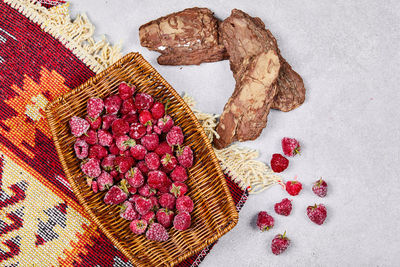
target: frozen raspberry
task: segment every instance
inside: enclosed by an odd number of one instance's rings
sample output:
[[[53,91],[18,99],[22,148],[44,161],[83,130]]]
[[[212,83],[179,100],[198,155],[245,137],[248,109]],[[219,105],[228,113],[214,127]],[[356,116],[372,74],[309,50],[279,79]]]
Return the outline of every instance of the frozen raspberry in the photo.
[[[176,209],[181,212],[189,212],[189,213],[193,211],[194,206],[193,202],[189,196],[180,196],[182,197],[178,197],[176,201]]]
[[[142,110],[139,115],[139,122],[144,125],[147,126],[147,125],[151,125],[153,119],[151,114],[150,111],[146,110]]]
[[[292,157],[298,154],[300,154],[300,145],[298,141],[296,139],[292,138],[284,137],[281,142],[282,144],[283,153],[287,156]]]
[[[159,209],[156,214],[156,218],[158,223],[159,223],[166,228],[168,228],[172,225],[174,217],[174,212],[170,210],[166,209],[162,208],[164,209]]]
[[[150,171],[145,162],[146,161],[139,161],[137,164],[137,166],[143,174],[147,175],[149,171]]]
[[[118,90],[118,92],[121,99],[124,100],[128,99],[132,97],[134,92],[134,88],[132,91],[132,89],[129,85],[124,82],[123,82],[119,85]]]
[[[96,131],[90,129],[90,130],[87,131],[86,135],[81,136],[80,139],[84,140],[87,144],[92,145],[94,145],[98,143],[98,137]]]
[[[159,208],[160,207],[157,197],[154,196],[150,196],[149,198],[152,204],[152,206],[151,210],[153,211],[157,211]]]
[[[129,136],[125,135],[121,135],[116,137],[116,142],[115,142],[120,151],[124,151],[131,147],[135,146],[136,144],[135,140],[131,139]]]
[[[179,165],[171,172],[170,176],[173,181],[178,182],[183,182],[187,180],[188,176],[185,168]]]
[[[158,242],[167,241],[169,237],[168,233],[164,227],[161,224],[157,223],[153,223],[147,231],[146,234],[147,239]]]
[[[119,187],[115,185],[109,189],[104,198],[104,202],[109,205],[115,205],[119,204],[123,202],[127,199],[128,195]]]
[[[127,114],[132,114],[136,113],[136,107],[133,98],[129,98],[129,99],[123,101],[122,104],[121,110],[120,110],[122,114],[126,115]]]
[[[148,184],[146,184],[144,185],[138,189],[138,192],[141,196],[148,197],[154,196],[156,194],[156,190],[151,188]]]
[[[101,146],[111,146],[113,141],[113,137],[112,136],[108,131],[104,130],[99,130],[97,134],[98,138],[99,141],[98,141]]]
[[[114,95],[105,99],[104,102],[105,107],[107,115],[108,114],[117,114],[121,106],[122,101],[120,97],[118,95]]]
[[[171,172],[177,165],[177,159],[173,156],[170,154],[165,154],[161,159],[161,163],[163,167],[163,169],[167,172]]]
[[[134,204],[137,198],[141,197],[141,196],[137,194],[133,194],[129,199],[128,201],[132,202]]]
[[[184,195],[187,191],[187,185],[181,182],[175,182],[171,184],[169,188],[169,192],[175,196],[177,198]]]
[[[322,178],[315,182],[312,188],[312,190],[317,196],[321,197],[325,197],[327,194],[328,185],[327,184]]]
[[[98,130],[102,124],[102,118],[100,117],[95,118],[97,119],[92,119],[88,116],[85,117],[88,122],[90,125],[90,129],[94,130]]]
[[[271,229],[274,225],[274,221],[273,217],[268,214],[268,213],[264,211],[260,211],[257,218],[257,227],[262,231],[267,231]]]
[[[78,159],[83,159],[87,157],[88,157],[88,155],[89,145],[83,140],[77,139],[74,145],[74,147],[75,153]]]
[[[158,119],[157,123],[157,127],[164,133],[165,133],[169,132],[172,127],[174,126],[174,122],[170,116],[168,115],[166,115],[162,118]]]
[[[126,114],[122,116],[121,119],[122,119],[128,123],[129,124],[130,124],[138,122],[138,119],[136,114]]]
[[[138,139],[142,138],[146,133],[146,127],[143,125],[139,123],[132,123],[130,127],[129,136],[132,138],[137,140]]]
[[[193,153],[192,149],[188,146],[186,146],[182,149],[179,149],[177,152],[177,157],[179,164],[185,168],[189,168],[192,167],[193,163]]]
[[[92,189],[93,192],[96,193],[98,192],[98,185],[97,181],[93,181],[91,185]]]
[[[170,210],[174,209],[176,200],[175,201],[175,197],[171,194],[167,193],[163,193],[160,197],[159,199],[159,203],[161,206],[162,207],[166,208]]]
[[[287,198],[285,198],[280,202],[275,204],[274,207],[275,212],[278,214],[286,216],[290,215],[292,209],[292,205],[291,201]]]
[[[167,179],[164,184],[160,189],[159,187],[159,191],[160,195],[163,193],[169,193],[169,189],[172,183],[170,179],[167,178]]]
[[[114,163],[116,167],[116,170],[120,172],[119,173],[125,174],[134,164],[135,163],[133,158],[131,157],[119,156],[115,158]]]
[[[158,155],[156,153],[152,152],[147,154],[146,154],[145,158],[145,162],[147,166],[150,170],[157,170],[159,168],[160,164],[160,159]]]
[[[136,145],[130,148],[131,155],[137,160],[142,160],[144,159],[147,152],[146,148],[142,145],[140,144],[136,144]]]
[[[167,176],[164,172],[155,170],[157,171],[150,171],[148,174],[148,179],[147,181],[150,187],[156,189],[162,188],[167,182],[168,181],[168,177]]]
[[[178,145],[179,146],[183,143],[184,137],[181,129],[179,126],[175,126],[171,128],[166,137],[166,140],[169,145],[172,146]]]
[[[112,131],[114,136],[123,135],[129,132],[130,128],[128,123],[125,121],[121,119],[116,119],[112,124]]]
[[[100,145],[97,144],[92,146],[89,149],[89,158],[94,158],[101,159],[107,156],[108,155],[107,152],[106,148]]]
[[[131,202],[127,201],[125,201],[122,205],[121,207],[120,216],[125,219],[128,220],[135,220],[139,219],[140,216],[136,211],[133,204]]]
[[[153,131],[159,135],[163,134],[162,133],[161,129],[157,126],[155,124],[153,127]]]
[[[109,148],[110,153],[113,155],[117,156],[121,154],[119,149],[116,144],[111,144],[111,146]]]
[[[123,155],[127,157],[131,157],[132,156],[129,149],[128,149],[124,151],[123,154]]]
[[[132,220],[132,222],[130,224],[130,228],[133,233],[139,235],[143,234],[146,230],[148,225],[146,221],[142,219],[140,220],[139,220],[135,219],[137,220]]]
[[[163,117],[165,113],[165,108],[163,104],[159,102],[156,102],[151,109],[151,113],[153,118],[158,120],[159,119]]]
[[[279,173],[283,171],[287,168],[289,164],[289,160],[285,158],[285,157],[280,154],[273,154],[270,164],[273,171]]]
[[[153,133],[154,134],[148,134],[141,138],[141,144],[149,151],[154,151],[157,147],[159,144],[159,138],[157,134]]]
[[[128,190],[131,195],[133,195],[137,193],[137,188],[131,186],[127,188],[129,189]]]
[[[322,225],[324,222],[327,216],[327,212],[326,207],[322,204],[316,204],[313,206],[308,206],[307,209],[307,215],[311,221],[319,225]]]
[[[89,117],[93,119],[95,119],[100,116],[104,108],[104,103],[102,99],[101,98],[97,98],[93,97],[89,99],[87,103],[87,112]]]
[[[143,215],[151,211],[152,205],[151,201],[147,198],[143,197],[140,197],[135,200],[135,205],[136,209],[139,214]]]
[[[103,191],[110,188],[113,184],[113,178],[108,172],[104,171],[102,171],[102,172],[98,178],[97,179],[98,187],[100,191]]]
[[[170,147],[166,141],[164,141],[160,143],[155,150],[155,154],[156,153],[161,157],[166,154],[167,154],[167,153],[172,155],[173,154],[173,150],[171,146]]]
[[[135,97],[135,104],[137,108],[143,110],[147,110],[151,108],[153,104],[154,100],[153,100],[152,96],[149,95],[145,93],[137,93]]]
[[[302,189],[302,184],[300,182],[296,181],[288,181],[286,184],[286,190],[290,195],[295,196],[299,194],[299,193]]]
[[[137,188],[141,187],[144,183],[144,177],[141,171],[136,167],[132,168],[125,174],[125,179],[128,181],[129,185],[135,188]]]
[[[156,218],[156,216],[154,212],[152,211],[151,211],[147,213],[141,217],[144,220],[150,225],[155,222]]]
[[[90,127],[90,125],[86,120],[76,116],[74,116],[70,119],[69,124],[71,129],[71,133],[76,137],[80,137],[81,135],[85,134]]]
[[[153,126],[151,125],[147,125],[146,128],[146,133],[149,134],[153,133]]]
[[[181,231],[185,230],[189,228],[191,224],[191,217],[189,213],[187,212],[181,212],[175,216],[173,223],[175,229]]]
[[[112,124],[117,118],[118,117],[114,114],[109,114],[111,115],[106,115],[102,117],[102,129],[105,130],[109,130]]]
[[[289,246],[290,244],[290,239],[286,237],[286,230],[283,235],[280,234],[276,235],[272,241],[271,245],[271,249],[273,253],[273,254],[278,255],[285,251]]]
[[[115,170],[111,170],[110,173],[110,174],[115,180],[119,175],[120,173],[119,172]]]

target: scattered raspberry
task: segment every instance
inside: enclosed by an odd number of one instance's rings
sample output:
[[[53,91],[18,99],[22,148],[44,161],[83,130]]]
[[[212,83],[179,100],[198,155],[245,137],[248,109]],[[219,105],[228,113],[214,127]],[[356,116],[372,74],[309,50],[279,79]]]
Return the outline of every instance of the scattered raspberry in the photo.
[[[315,182],[312,188],[312,190],[317,196],[321,197],[325,197],[327,194],[328,186],[326,182],[320,178],[319,180]]]
[[[92,146],[89,149],[89,158],[94,158],[101,159],[107,156],[108,154],[106,148],[100,145],[97,144]]]
[[[123,82],[119,85],[118,90],[118,92],[121,99],[124,100],[128,99],[132,97],[134,92],[134,88],[133,90],[129,85],[124,82]]]
[[[289,160],[285,158],[285,157],[280,154],[273,154],[270,164],[273,171],[279,173],[283,171],[287,168],[289,164]]]
[[[292,209],[292,205],[291,201],[287,198],[285,198],[280,202],[275,204],[274,207],[275,212],[278,214],[286,216],[290,215]]]
[[[144,125],[147,126],[147,125],[151,125],[153,119],[151,114],[150,111],[146,110],[142,110],[139,115],[139,122]]]
[[[175,146],[176,145],[180,146],[183,142],[184,137],[181,129],[179,126],[175,126],[171,128],[166,137],[166,139],[167,143],[171,146]]]
[[[156,216],[154,212],[152,211],[150,212],[149,212],[142,216],[142,219],[146,221],[149,225],[153,223],[154,223],[154,222],[156,218]]]
[[[151,113],[153,118],[158,120],[159,119],[163,117],[165,113],[165,108],[163,104],[159,102],[156,102],[151,109]]]
[[[178,182],[183,182],[187,180],[188,176],[185,168],[179,165],[171,172],[170,176],[173,181]]]
[[[281,142],[282,144],[283,153],[287,156],[292,157],[298,154],[300,154],[300,145],[298,141],[296,139],[292,138],[284,137]]]
[[[163,193],[160,197],[159,200],[159,205],[160,203],[161,207],[166,208],[170,210],[174,209],[176,200],[175,201],[175,197],[171,194],[167,193]]]
[[[135,123],[138,122],[138,119],[136,114],[132,114],[128,113],[130,114],[126,114],[121,117],[121,119],[123,119],[125,121],[129,124]]]
[[[149,198],[152,204],[152,206],[151,210],[153,211],[157,211],[159,208],[160,207],[157,197],[154,196],[150,196]]]
[[[286,237],[286,230],[283,235],[280,234],[276,235],[272,241],[271,245],[271,249],[273,253],[273,254],[278,255],[285,251],[289,246],[290,244],[290,239]]]
[[[152,152],[147,154],[146,154],[145,158],[145,162],[147,166],[150,170],[157,170],[159,168],[160,164],[160,159],[158,155],[156,153]]]
[[[151,108],[154,102],[153,97],[145,93],[137,93],[135,99],[135,103],[137,108],[143,110],[147,110]]]
[[[104,130],[98,130],[97,137],[98,135],[98,141],[101,146],[111,146],[113,141],[113,137],[112,136],[108,131]]]
[[[97,179],[98,187],[100,191],[103,191],[110,188],[113,184],[113,178],[108,172],[104,171],[102,171],[102,172],[98,178]]]
[[[128,220],[135,220],[139,219],[140,216],[136,211],[133,204],[131,202],[127,201],[125,201],[122,205],[121,207],[120,216],[125,219]]]
[[[174,212],[170,210],[164,208],[157,211],[156,216],[157,222],[166,228],[168,228],[172,225],[174,217]]]
[[[109,130],[112,124],[117,118],[118,117],[114,114],[111,114],[103,116],[102,121],[103,122],[102,127],[103,130]]]
[[[146,148],[142,145],[140,144],[136,144],[136,145],[130,148],[131,155],[137,160],[142,160],[144,159],[147,152]]]
[[[98,130],[102,124],[102,118],[100,117],[98,117],[95,119],[94,120],[92,119],[88,116],[86,116],[86,119],[90,125],[90,129],[94,130]]]
[[[90,127],[90,125],[86,120],[76,116],[74,116],[70,119],[69,124],[71,129],[71,133],[76,137],[80,137],[81,135],[85,134]]]
[[[113,186],[112,186],[106,194],[104,198],[104,202],[109,205],[115,205],[119,204],[123,202],[127,199],[128,195],[119,187],[115,185]]]
[[[130,130],[129,124],[125,121],[121,119],[115,119],[117,120],[113,121],[112,126],[111,125],[112,129],[113,135],[117,136],[119,135],[123,135],[129,132]]]
[[[130,228],[133,233],[139,235],[143,234],[146,230],[148,225],[146,221],[142,219],[140,220],[136,220],[138,219],[134,220],[130,223]]]
[[[89,99],[87,103],[87,111],[88,115],[91,119],[95,119],[99,117],[102,112],[104,108],[104,103],[102,99],[101,98],[97,98],[93,97]]]
[[[137,167],[133,167],[135,168],[131,168],[128,172],[125,173],[125,179],[128,181],[129,185],[135,188],[137,188],[141,187],[144,183],[144,177],[141,171]]]
[[[302,184],[300,182],[296,181],[288,181],[286,184],[286,190],[290,195],[295,196],[299,194],[299,193],[302,189]]]
[[[147,175],[149,172],[150,171],[145,162],[146,161],[139,161],[136,166],[138,167],[143,174]]]
[[[114,95],[105,99],[104,102],[105,107],[107,115],[108,114],[117,114],[121,106],[122,101],[120,97],[118,95]]]
[[[116,166],[116,170],[123,174],[127,172],[134,164],[134,159],[131,157],[119,156],[115,158],[114,163]]]
[[[194,206],[193,202],[189,196],[180,196],[182,197],[178,197],[176,201],[176,209],[181,212],[189,212],[189,213],[193,211]]]
[[[141,144],[149,151],[154,151],[157,147],[159,144],[159,138],[157,134],[153,133],[154,134],[148,134],[141,138]]]
[[[262,231],[267,231],[271,229],[274,225],[274,218],[264,211],[260,211],[257,218],[257,227]]]
[[[97,181],[93,181],[91,185],[92,189],[93,192],[96,193],[98,192],[98,185]]]
[[[77,139],[74,145],[74,147],[75,153],[78,159],[83,159],[88,157],[88,154],[89,146],[84,140],[78,139]]]
[[[167,154],[167,153],[172,155],[173,154],[173,150],[171,146],[170,147],[166,141],[164,141],[160,143],[155,150],[155,154],[156,153],[161,157],[166,154]]]
[[[185,230],[189,228],[191,224],[191,217],[189,213],[185,212],[181,212],[175,216],[173,223],[175,229],[181,231]]]
[[[87,144],[92,145],[94,145],[98,143],[98,137],[96,131],[90,129],[90,130],[87,131],[86,135],[81,136],[80,139],[84,140]]]
[[[177,198],[184,195],[187,191],[187,185],[181,182],[175,182],[171,184],[169,188],[169,192],[175,196]]]
[[[130,127],[129,136],[132,138],[137,140],[138,139],[142,138],[146,133],[146,127],[143,125],[139,123],[132,123]]]
[[[135,146],[136,144],[135,140],[131,139],[129,136],[125,135],[121,135],[116,137],[116,145],[119,149],[120,151],[124,151],[131,147]]]
[[[177,159],[173,156],[170,154],[165,154],[161,159],[161,163],[163,167],[163,169],[167,172],[171,172],[177,165]]]
[[[151,211],[152,205],[151,201],[147,198],[143,197],[140,197],[135,200],[135,205],[136,209],[139,214],[143,215]]]
[[[322,204],[316,204],[313,206],[308,206],[307,209],[307,216],[309,217],[311,221],[319,225],[322,225],[324,222],[327,216],[327,212],[326,207]]]
[[[192,149],[188,146],[185,146],[183,149],[179,149],[177,152],[177,158],[179,162],[179,164],[185,168],[189,168],[192,167],[193,163],[193,153]]]
[[[148,181],[147,179],[148,184],[151,188],[158,189],[162,188],[166,183],[167,183],[168,179],[167,175],[163,172],[158,170],[154,171],[150,171],[148,174]]]
[[[116,144],[111,144],[111,146],[109,148],[110,153],[113,155],[117,156],[121,154],[121,152],[117,146]]]
[[[161,131],[165,133],[169,132],[172,127],[174,126],[174,122],[170,116],[169,115],[165,115],[164,117],[159,119],[157,122],[157,127],[160,128]]]

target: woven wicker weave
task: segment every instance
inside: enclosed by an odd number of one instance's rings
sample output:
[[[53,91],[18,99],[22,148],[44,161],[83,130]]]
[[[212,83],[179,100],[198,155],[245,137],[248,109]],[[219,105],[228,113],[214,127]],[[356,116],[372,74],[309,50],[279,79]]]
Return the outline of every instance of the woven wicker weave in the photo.
[[[49,104],[46,110],[47,117],[61,163],[72,188],[78,199],[92,219],[123,254],[136,266],[148,266],[175,265],[211,244],[234,227],[238,220],[238,215],[217,159],[203,130],[193,113],[178,94],[139,53],[130,53],[101,73],[91,78],[85,83]],[[168,112],[173,118],[176,124],[182,127],[185,137],[184,145],[190,145],[195,155],[194,166],[188,171],[189,177],[187,181],[189,189],[188,195],[193,199],[194,203],[191,228],[185,231],[177,231],[171,227],[169,231],[170,237],[168,241],[159,243],[147,240],[143,235],[139,236],[132,234],[129,228],[129,221],[122,219],[119,215],[119,207],[104,204],[103,199],[105,193],[94,194],[87,185],[85,178],[79,167],[80,162],[76,157],[73,150],[73,146],[75,139],[70,133],[68,122],[73,115],[84,117],[86,113],[86,102],[91,97],[105,97],[117,93],[117,87],[123,81],[130,82],[136,85],[137,91],[149,93],[157,100],[166,103],[169,99]]]

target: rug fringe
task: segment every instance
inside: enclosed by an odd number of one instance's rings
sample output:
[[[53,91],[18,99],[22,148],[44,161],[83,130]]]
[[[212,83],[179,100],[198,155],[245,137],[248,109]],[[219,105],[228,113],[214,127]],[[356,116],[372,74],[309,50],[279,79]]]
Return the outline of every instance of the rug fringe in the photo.
[[[92,70],[97,74],[122,57],[120,44],[112,46],[107,42],[104,36],[97,42],[93,39],[93,35],[95,27],[89,20],[85,14],[81,14],[72,22],[69,12],[69,2],[48,9],[44,7],[32,0],[5,0],[5,2],[37,24],[45,31],[57,39],[70,50]]]

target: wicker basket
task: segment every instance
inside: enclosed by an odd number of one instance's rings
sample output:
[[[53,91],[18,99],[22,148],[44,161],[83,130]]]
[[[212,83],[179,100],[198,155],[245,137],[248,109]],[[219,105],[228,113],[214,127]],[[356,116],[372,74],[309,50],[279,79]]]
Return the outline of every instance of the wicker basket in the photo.
[[[193,113],[179,95],[139,53],[130,53],[101,73],[91,78],[85,83],[49,104],[46,109],[46,113],[57,151],[65,173],[75,194],[85,210],[104,233],[125,256],[136,266],[173,266],[198,252],[215,241],[234,227],[238,220],[238,215],[224,177],[211,145],[199,123]],[[117,87],[123,81],[130,82],[136,85],[138,91],[150,94],[159,101],[166,103],[169,99],[168,112],[173,118],[176,124],[182,127],[185,137],[184,145],[190,145],[194,152],[195,158],[193,167],[188,171],[189,177],[187,184],[189,188],[188,195],[194,200],[194,208],[191,228],[185,231],[177,231],[172,228],[168,230],[170,235],[169,240],[161,243],[147,240],[143,235],[139,236],[132,234],[129,228],[129,221],[122,219],[119,215],[119,207],[104,204],[103,199],[105,192],[94,194],[87,185],[85,178],[79,167],[80,161],[75,157],[73,146],[75,139],[70,133],[68,122],[73,115],[85,117],[87,100],[91,97],[105,97],[117,93]]]

